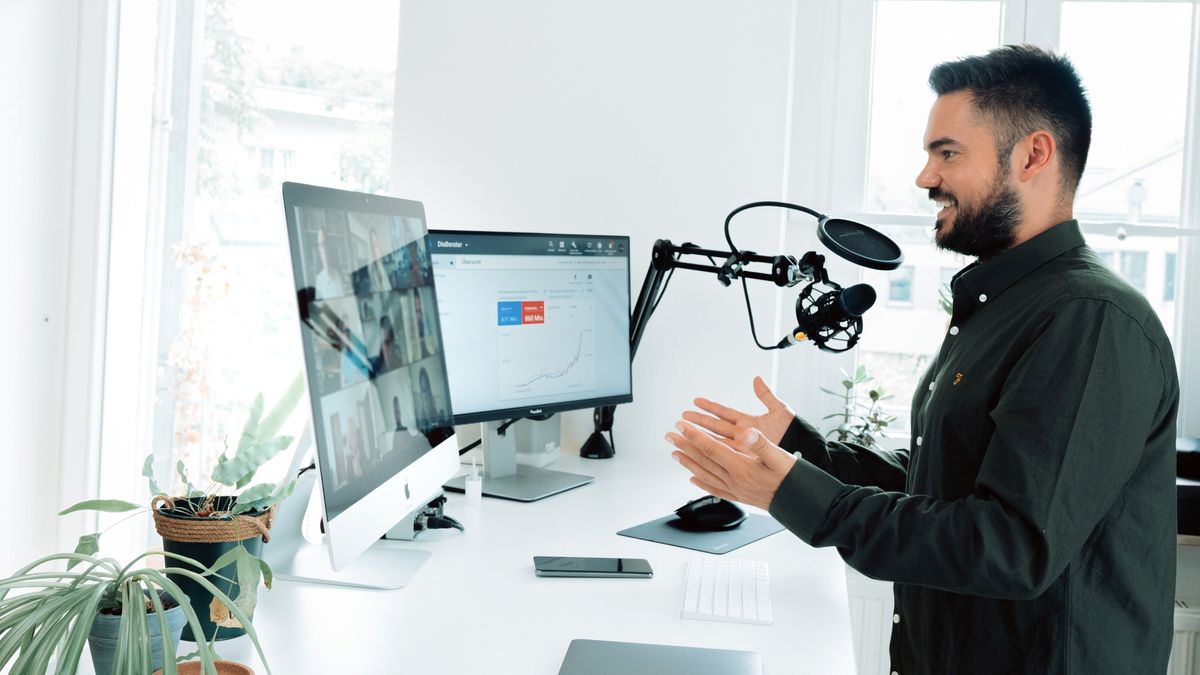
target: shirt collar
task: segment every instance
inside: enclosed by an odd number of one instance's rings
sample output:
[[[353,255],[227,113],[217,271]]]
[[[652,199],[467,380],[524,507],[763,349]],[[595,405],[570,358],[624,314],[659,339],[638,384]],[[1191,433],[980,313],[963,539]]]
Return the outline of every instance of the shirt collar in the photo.
[[[985,261],[977,261],[959,271],[953,278],[951,284],[953,292],[955,316],[964,311],[968,313],[988,301],[997,297],[1016,282],[1049,261],[1086,243],[1076,220],[1072,219],[1058,224],[1017,246],[1007,250]]]

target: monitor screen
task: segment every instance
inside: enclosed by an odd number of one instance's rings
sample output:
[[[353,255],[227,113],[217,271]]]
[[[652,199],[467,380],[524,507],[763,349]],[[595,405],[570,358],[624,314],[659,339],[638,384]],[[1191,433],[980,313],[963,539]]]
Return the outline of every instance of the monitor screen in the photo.
[[[284,191],[316,440],[327,519],[331,519],[412,464],[453,433],[448,383],[422,204],[418,202],[288,183]]]
[[[461,424],[631,402],[629,239],[623,236],[475,232],[432,230],[429,237],[443,333],[455,422]]]

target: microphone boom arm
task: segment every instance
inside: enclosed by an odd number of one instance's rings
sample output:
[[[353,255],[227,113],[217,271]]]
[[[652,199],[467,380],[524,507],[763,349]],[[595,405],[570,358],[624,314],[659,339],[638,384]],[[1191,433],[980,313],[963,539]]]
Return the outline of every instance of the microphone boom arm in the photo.
[[[663,238],[655,242],[649,267],[631,314],[630,335],[630,360],[635,356],[647,324],[658,304],[675,269],[684,269],[715,274],[726,288],[736,279],[742,278],[751,330],[756,345],[763,349],[783,348],[800,339],[809,339],[822,350],[836,352],[848,350],[854,346],[862,329],[861,315],[875,300],[874,290],[864,283],[848,289],[850,302],[843,296],[841,287],[828,279],[824,256],[810,250],[798,260],[790,256],[767,256],[740,250],[734,245],[730,231],[733,218],[742,211],[762,207],[776,207],[805,213],[818,219],[817,239],[836,254],[858,265],[879,270],[894,270],[903,262],[903,252],[888,237],[866,226],[840,218],[831,218],[805,206],[777,201],[759,201],[740,206],[729,213],[724,222],[725,237],[730,250],[722,251],[701,248],[687,242],[678,246]],[[810,282],[797,299],[797,314],[804,332],[794,332],[774,347],[763,346],[756,336],[749,296],[744,283],[746,279],[770,281],[781,287],[791,287],[803,281]],[[603,406],[594,410],[595,431],[580,448],[581,457],[610,458],[615,450],[601,432],[611,432],[615,406]],[[712,263],[707,265],[683,261],[684,256],[702,255]],[[754,264],[770,264],[770,273],[751,271],[746,268]],[[813,287],[819,283],[831,291],[819,291]],[[715,263],[716,256],[725,259],[721,265]]]
[[[630,333],[630,360],[636,355],[642,336],[674,270],[681,269],[711,273],[726,287],[738,278],[768,281],[779,287],[790,287],[805,281],[828,282],[824,256],[810,251],[797,260],[789,255],[767,256],[748,251],[732,252],[701,248],[689,243],[677,245],[666,239],[658,239],[653,246],[650,264],[631,314]],[[611,443],[603,437],[602,432],[611,432],[616,405],[597,407],[593,412],[595,430],[580,448],[580,456],[599,459],[612,457],[615,453]],[[725,258],[722,265],[685,262],[683,256],[702,256],[711,260],[717,257]],[[746,267],[753,264],[770,264],[771,272],[748,271]]]

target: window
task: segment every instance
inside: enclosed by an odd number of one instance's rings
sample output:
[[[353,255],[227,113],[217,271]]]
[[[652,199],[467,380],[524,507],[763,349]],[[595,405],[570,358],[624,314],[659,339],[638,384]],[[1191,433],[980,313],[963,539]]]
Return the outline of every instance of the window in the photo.
[[[399,8],[396,0],[351,0],[335,6],[279,0],[202,0],[190,14],[168,0],[159,0],[157,20],[133,22],[139,9],[123,6],[121,42],[141,40],[156,27],[158,47],[142,53],[158,61],[143,89],[118,98],[118,128],[146,116],[173,120],[171,125],[148,126],[143,133],[163,150],[158,170],[147,160],[144,180],[150,194],[138,195],[127,186],[114,188],[114,202],[139,203],[147,217],[147,233],[160,248],[146,252],[160,276],[162,292],[154,308],[140,315],[145,325],[110,326],[109,342],[138,341],[154,360],[154,401],[126,423],[151,426],[160,483],[178,479],[173,467],[181,460],[193,478],[207,475],[217,455],[237,440],[251,402],[258,392],[274,402],[304,365],[300,350],[292,273],[279,184],[287,180],[379,193],[388,189]],[[121,59],[122,78],[133,81],[146,70],[133,59]],[[142,142],[118,143],[118,163],[144,149]],[[180,92],[176,97],[155,101],[153,113],[142,105],[156,92]],[[111,294],[110,309],[129,301]],[[108,363],[108,372],[122,372],[122,363]],[[146,287],[159,287],[158,278],[149,279]],[[303,415],[292,418],[298,433]]]
[[[936,248],[932,242],[932,214],[936,211],[926,192],[916,187],[915,178],[925,161],[922,141],[929,109],[935,98],[926,81],[932,65],[968,54],[985,52],[1000,45],[1002,2],[882,0],[874,3],[872,64],[870,76],[869,141],[860,209],[872,214],[864,220],[883,230],[904,249],[906,266],[889,274],[866,270],[863,280],[878,288],[888,287],[887,303],[878,303],[865,317],[864,334],[855,352],[878,386],[894,396],[884,408],[897,417],[892,429],[901,433],[909,427],[908,408],[915,386],[941,342],[948,316],[942,304],[941,284],[919,283],[922,278],[945,282],[970,261]],[[935,39],[913,39],[919,35],[931,36],[930,26],[954,26],[953,30],[937,31]],[[881,213],[900,216],[894,219],[876,217]],[[904,214],[923,214],[919,219],[904,218]]]
[[[839,116],[850,119],[857,105],[869,111],[862,119],[868,138],[861,166],[850,159],[839,179],[850,188],[834,187],[841,208],[860,211],[862,220],[889,233],[901,246],[913,270],[896,277],[865,270],[862,281],[888,290],[889,301],[870,310],[856,356],[891,394],[902,430],[911,393],[929,357],[941,343],[946,316],[939,294],[952,275],[971,261],[935,249],[931,234],[933,206],[913,181],[925,159],[920,144],[933,95],[925,82],[931,67],[942,61],[985,52],[1002,43],[1036,42],[1069,56],[1081,74],[1093,108],[1093,142],[1074,210],[1088,241],[1112,269],[1147,297],[1179,349],[1174,303],[1181,228],[1200,225],[1189,221],[1180,206],[1189,202],[1184,178],[1188,131],[1188,94],[1200,77],[1189,69],[1194,60],[1194,3],[1179,1],[1085,1],[1003,2],[875,0],[868,46],[862,19],[851,18],[841,37],[871,49],[870,66],[848,72],[868,88],[869,98],[852,92],[839,94]],[[1122,49],[1112,49],[1112,35],[1121,35]],[[939,279],[939,285],[922,284],[920,279]],[[896,300],[909,294],[909,303]]]

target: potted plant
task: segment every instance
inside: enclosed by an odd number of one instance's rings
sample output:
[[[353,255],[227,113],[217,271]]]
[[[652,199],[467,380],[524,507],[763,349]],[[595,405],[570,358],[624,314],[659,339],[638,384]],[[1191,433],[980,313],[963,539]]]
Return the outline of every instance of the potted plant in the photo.
[[[869,389],[866,394],[868,403],[862,402],[859,387],[870,382],[875,378],[869,375],[865,366],[859,365],[852,377],[843,370],[842,393],[825,388],[821,388],[824,392],[842,399],[843,408],[841,412],[826,415],[823,419],[841,418],[841,423],[826,435],[840,442],[853,442],[869,447],[876,443],[877,437],[882,436],[884,429],[897,418],[882,409],[881,403],[892,398],[880,387]]]
[[[261,558],[261,545],[268,541],[276,504],[290,495],[296,484],[290,475],[278,483],[251,484],[258,469],[292,443],[292,437],[277,434],[304,392],[303,376],[297,376],[278,403],[263,417],[264,401],[261,393],[254,400],[234,454],[222,453],[213,469],[210,483],[201,490],[189,480],[182,461],[175,466],[184,487],[184,495],[170,497],[160,488],[153,471],[153,454],[147,457],[142,468],[153,496],[150,511],[166,552],[179,560],[193,561],[198,572],[221,562],[213,578],[201,584],[194,576],[170,572],[167,578],[185,593],[198,621],[184,625],[182,639],[197,642],[231,639],[246,633],[246,617],[253,617],[259,582],[269,578],[269,568]],[[60,515],[80,510],[119,512],[145,509],[135,504],[118,500],[90,500],[65,509]],[[98,551],[100,532],[81,536],[76,553],[91,555]],[[211,591],[212,585],[221,591],[220,597]],[[227,602],[231,597],[239,612]]]
[[[177,675],[177,645],[185,622],[199,632],[199,623],[184,591],[168,577],[174,575],[190,578],[224,601],[247,626],[247,631],[264,664],[268,663],[246,614],[212,582],[225,559],[206,569],[198,562],[162,551],[148,551],[123,566],[114,559],[67,552],[39,558],[0,583],[0,670],[11,664],[13,673],[46,673],[51,671],[60,674],[76,673],[85,641],[89,646],[97,675],[150,673],[160,668],[165,675]],[[216,655],[211,644],[200,642],[197,651],[180,659],[198,658],[201,673],[216,675]],[[145,558],[161,554],[169,565],[163,570],[144,566]],[[55,563],[66,562],[65,570]]]

